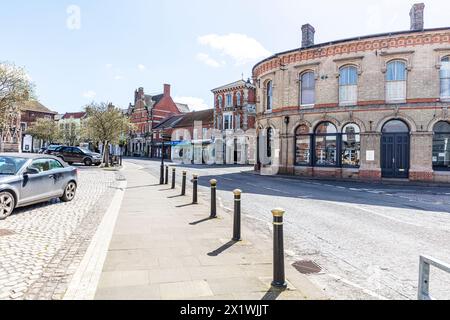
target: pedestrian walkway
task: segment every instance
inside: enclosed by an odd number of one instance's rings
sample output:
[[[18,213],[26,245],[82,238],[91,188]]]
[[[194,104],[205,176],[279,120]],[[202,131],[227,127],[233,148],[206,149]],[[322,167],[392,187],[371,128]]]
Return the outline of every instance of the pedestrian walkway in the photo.
[[[270,284],[272,280],[272,242],[257,235],[247,226],[243,226],[242,232],[243,242],[232,242],[232,218],[226,213],[219,211],[219,218],[209,220],[209,205],[200,200],[200,205],[192,205],[191,186],[188,182],[187,197],[180,196],[180,189],[173,190],[167,185],[158,185],[159,179],[147,173],[139,166],[128,163],[123,173],[128,183],[96,293],[95,298],[100,300],[121,299],[153,300],[204,299],[236,300],[311,299],[326,299],[323,293],[304,276],[289,265],[286,265],[286,276],[288,283],[288,289],[282,292],[272,290]]]

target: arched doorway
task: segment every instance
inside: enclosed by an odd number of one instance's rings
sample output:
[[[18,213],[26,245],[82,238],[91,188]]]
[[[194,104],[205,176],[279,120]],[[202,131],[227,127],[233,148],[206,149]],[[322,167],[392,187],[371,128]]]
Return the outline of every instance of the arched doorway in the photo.
[[[400,120],[395,119],[389,121],[383,126],[381,142],[381,161],[382,177],[387,178],[409,178],[410,160],[410,130],[407,124]]]

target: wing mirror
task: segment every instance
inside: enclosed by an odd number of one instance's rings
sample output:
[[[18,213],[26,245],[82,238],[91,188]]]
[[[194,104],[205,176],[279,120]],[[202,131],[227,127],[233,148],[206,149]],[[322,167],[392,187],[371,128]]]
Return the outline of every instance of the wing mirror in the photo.
[[[41,172],[37,169],[32,167],[28,167],[24,173],[24,175],[33,175],[38,174]]]

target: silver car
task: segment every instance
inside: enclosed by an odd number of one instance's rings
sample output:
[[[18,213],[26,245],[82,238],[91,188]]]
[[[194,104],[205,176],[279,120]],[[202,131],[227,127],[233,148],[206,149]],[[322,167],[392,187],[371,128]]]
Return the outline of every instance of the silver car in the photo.
[[[68,165],[60,159],[51,155],[35,154],[26,154],[0,153],[0,221],[11,215],[15,208],[22,207],[58,198],[65,203],[73,200],[75,196],[78,184],[77,173],[77,169]]]

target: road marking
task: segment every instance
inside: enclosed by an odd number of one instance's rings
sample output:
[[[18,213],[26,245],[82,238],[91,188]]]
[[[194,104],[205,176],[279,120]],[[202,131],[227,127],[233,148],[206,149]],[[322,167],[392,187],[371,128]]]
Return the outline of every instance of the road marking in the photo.
[[[121,181],[109,207],[102,220],[79,267],[74,275],[63,300],[94,300],[98,284],[102,273],[103,267],[108,251],[109,246],[120,210],[127,183],[126,181]]]
[[[332,274],[326,274],[329,276],[334,279],[338,281],[340,281],[346,284],[359,289],[363,291],[365,293],[375,298],[382,300],[389,300],[389,299],[372,291],[361,286],[349,280],[339,276]]]
[[[235,181],[233,179],[222,177],[222,179],[229,181]]]
[[[291,195],[291,193],[287,192],[277,189],[265,187],[263,188],[270,191],[280,192],[279,193]]]
[[[255,187],[260,187],[258,185],[250,183],[245,183],[248,185]]]

